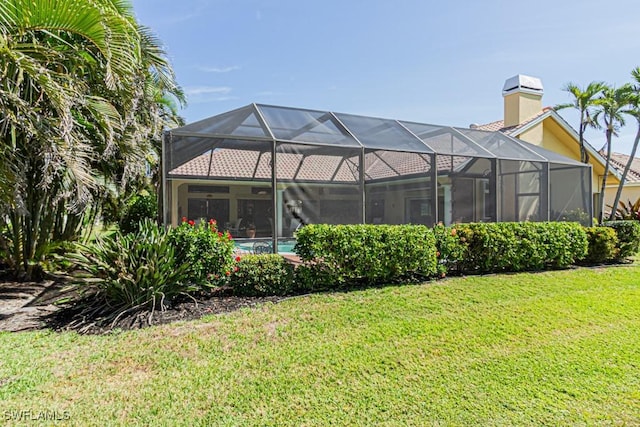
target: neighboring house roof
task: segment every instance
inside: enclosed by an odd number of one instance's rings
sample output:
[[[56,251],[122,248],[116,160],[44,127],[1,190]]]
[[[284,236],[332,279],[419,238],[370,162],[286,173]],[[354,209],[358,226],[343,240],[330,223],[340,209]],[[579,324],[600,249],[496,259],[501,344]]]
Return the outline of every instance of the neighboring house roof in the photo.
[[[540,123],[549,117],[553,118],[559,125],[577,141],[579,141],[579,133],[559,114],[558,114],[554,108],[548,106],[543,108],[540,112],[517,125],[513,126],[505,127],[503,120],[493,122],[476,126],[475,129],[490,131],[498,131],[512,137],[517,137],[528,130]],[[585,147],[590,157],[596,160],[604,166],[606,163],[606,158],[585,140]],[[621,179],[622,174],[618,167],[614,165],[612,172],[618,179]]]
[[[626,180],[629,183],[636,183],[640,184],[640,158],[635,157],[632,162],[631,166],[627,175]],[[621,171],[623,171],[630,157],[630,156],[625,154],[619,153],[612,153],[611,158],[611,164],[616,168]]]

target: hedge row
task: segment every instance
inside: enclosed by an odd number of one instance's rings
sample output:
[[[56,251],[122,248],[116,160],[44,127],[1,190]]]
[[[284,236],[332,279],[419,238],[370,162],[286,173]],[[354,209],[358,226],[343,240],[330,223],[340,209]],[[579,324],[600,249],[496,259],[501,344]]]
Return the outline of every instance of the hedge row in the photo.
[[[610,262],[617,259],[620,253],[619,247],[619,240],[613,228],[603,226],[589,227],[585,228],[588,238],[589,243],[587,256],[584,258],[583,263],[589,265]]]
[[[436,260],[435,239],[431,230],[425,226],[419,225],[309,225],[298,231],[296,238],[296,251],[304,265],[298,267],[299,287],[310,291],[403,281],[410,279],[430,277],[436,275]]]
[[[387,225],[310,225],[298,231],[296,250],[302,262],[294,271],[282,257],[272,255],[243,257],[231,279],[230,283],[235,292],[244,295],[262,295],[350,288],[371,285],[414,280],[449,274],[477,274],[499,272],[535,271],[568,267],[574,264],[589,265],[611,262],[619,262],[637,253],[640,242],[640,223],[633,221],[619,221],[599,227],[583,227],[576,223],[549,222],[533,223],[482,223],[460,224],[447,227],[439,225],[432,229],[414,225],[391,226]]]
[[[618,253],[614,260],[620,261],[630,257],[636,255],[640,249],[640,222],[633,220],[623,220],[621,221],[614,221],[604,222],[603,226],[612,228],[616,233],[618,241],[617,245]]]
[[[541,222],[539,223],[481,223],[461,224],[448,227],[436,226],[437,246],[441,255],[440,262],[447,272],[470,274],[478,273],[531,271],[555,268],[565,268],[584,258],[588,251],[588,237],[583,227],[579,223]]]
[[[281,256],[276,254],[262,254],[258,255],[247,255],[238,258],[234,273],[230,276],[229,285],[233,290],[236,295],[252,296],[284,295],[293,293],[297,291],[296,283],[293,266]]]
[[[280,255],[255,255],[233,258],[234,244],[229,234],[218,231],[216,221],[206,223],[184,222],[178,227],[169,231],[149,221],[141,222],[137,232],[128,235],[119,233],[82,248],[76,259],[78,270],[88,274],[87,282],[95,286],[111,305],[126,309],[143,305],[161,306],[175,295],[202,291],[212,287],[230,286],[237,295],[276,295],[413,281],[449,274],[474,274],[509,271],[513,272],[565,268],[575,263],[588,264],[621,261],[637,253],[640,242],[640,224],[635,221],[616,221],[601,227],[585,228],[576,223],[483,223],[461,224],[447,227],[439,225],[432,229],[419,225],[309,225],[298,231],[296,249],[302,263],[295,269]]]

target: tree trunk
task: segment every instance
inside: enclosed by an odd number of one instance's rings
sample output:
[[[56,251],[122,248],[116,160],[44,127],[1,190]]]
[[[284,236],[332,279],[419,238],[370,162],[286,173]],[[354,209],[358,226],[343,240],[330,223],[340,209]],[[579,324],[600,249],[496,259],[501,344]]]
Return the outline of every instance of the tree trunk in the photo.
[[[589,158],[584,143],[584,134],[585,126],[583,117],[581,115],[581,120],[579,130],[579,138],[580,150],[581,162],[588,164]],[[583,199],[583,206],[586,208],[592,204],[592,195],[587,189],[587,184],[584,178],[581,181],[581,192]],[[588,179],[592,179],[591,174]],[[593,211],[592,216],[593,218]]]
[[[584,142],[584,133],[585,127],[584,120],[581,116],[581,121],[579,129],[580,154],[581,162],[586,164],[589,160],[589,157],[586,150]]]
[[[598,216],[598,223],[601,224],[604,218],[605,198],[605,192],[607,180],[610,168],[611,150],[611,142],[613,131],[612,126],[607,126],[606,134],[607,148],[607,155],[604,174],[602,182],[601,190],[600,195],[600,208]]]
[[[612,205],[611,204],[612,209],[609,220],[614,220],[615,216],[616,210],[620,201],[621,195],[628,173],[630,169],[635,156],[640,138],[640,120],[638,123],[638,129],[634,141],[633,147],[629,158],[625,166],[621,180],[616,193],[616,196]]]

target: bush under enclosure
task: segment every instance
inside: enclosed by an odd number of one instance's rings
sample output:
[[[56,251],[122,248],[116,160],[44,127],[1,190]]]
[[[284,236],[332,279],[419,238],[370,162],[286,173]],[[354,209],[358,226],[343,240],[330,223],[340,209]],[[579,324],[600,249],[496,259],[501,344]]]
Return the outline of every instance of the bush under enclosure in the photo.
[[[298,277],[301,287],[310,290],[340,288],[403,281],[431,277],[436,274],[436,255],[435,240],[432,230],[421,225],[308,225],[297,232],[296,252],[304,264],[298,268]]]
[[[561,222],[525,223],[481,223],[459,224],[447,227],[436,226],[437,245],[440,255],[440,262],[448,271],[463,274],[488,273],[506,271],[513,272],[542,270],[548,268],[565,268],[584,258],[587,254],[588,240],[584,227],[577,223]]]

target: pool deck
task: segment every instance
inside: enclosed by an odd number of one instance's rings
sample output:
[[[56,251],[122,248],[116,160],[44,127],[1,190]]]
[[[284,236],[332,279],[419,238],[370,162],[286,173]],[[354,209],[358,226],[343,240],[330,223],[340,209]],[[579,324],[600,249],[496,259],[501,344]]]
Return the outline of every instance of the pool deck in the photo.
[[[291,264],[295,267],[302,264],[302,262],[299,256],[295,254],[279,254],[284,258]]]

